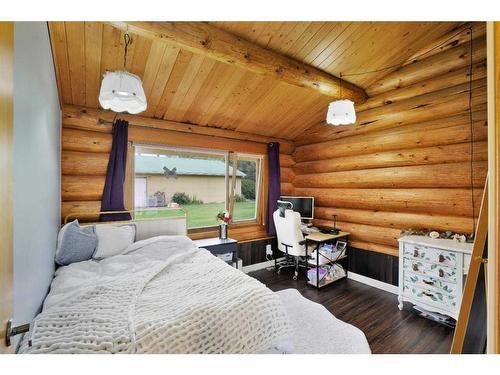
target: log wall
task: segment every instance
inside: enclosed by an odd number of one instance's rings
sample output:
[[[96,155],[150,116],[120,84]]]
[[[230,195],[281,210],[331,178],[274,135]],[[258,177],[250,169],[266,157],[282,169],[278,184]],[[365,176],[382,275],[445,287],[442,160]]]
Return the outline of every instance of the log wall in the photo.
[[[114,114],[89,108],[66,105],[63,109],[62,150],[62,176],[61,191],[62,195],[61,220],[71,213],[99,213],[107,166],[112,143],[111,124]],[[293,181],[295,177],[293,169],[294,161],[292,157],[293,145],[286,141],[219,129],[213,129],[166,121],[143,118],[139,116],[119,115],[129,120],[129,141],[138,143],[207,148],[261,154],[267,154],[266,142],[280,141],[282,153],[280,157],[283,193],[289,194],[293,193]],[[231,236],[240,241],[248,241],[267,237],[264,226],[259,224],[251,225],[245,224],[230,229]],[[216,230],[207,230],[190,234],[193,239],[217,236]],[[96,221],[97,215],[86,215],[80,218],[83,221]],[[128,184],[134,181],[128,176]],[[129,202],[128,209],[132,209]]]
[[[324,124],[318,124],[301,135],[296,143],[293,186],[295,194],[315,196],[316,200],[316,225],[332,225],[332,215],[336,213],[339,227],[352,233],[352,247],[393,255],[397,255],[397,239],[402,228],[427,228],[443,231],[448,230],[469,234],[473,229],[473,202],[476,217],[479,209],[487,168],[486,48],[483,23],[474,25],[472,56],[473,65],[472,84],[472,129],[469,117],[469,63],[471,55],[468,37],[456,38],[456,42],[439,51],[410,61],[403,67],[387,75],[366,90],[371,97],[357,108],[357,122],[355,126],[330,127]],[[473,143],[472,179],[471,174],[471,132]]]

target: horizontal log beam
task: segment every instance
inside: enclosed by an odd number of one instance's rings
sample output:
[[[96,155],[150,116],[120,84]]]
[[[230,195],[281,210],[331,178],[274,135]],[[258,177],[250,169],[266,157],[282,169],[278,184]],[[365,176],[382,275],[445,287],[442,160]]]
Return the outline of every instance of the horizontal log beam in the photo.
[[[468,22],[452,30],[448,33],[437,39],[414,53],[403,65],[413,64],[419,61],[429,57],[447,50],[452,49],[461,44],[470,42],[470,32],[466,29],[471,28],[473,39],[486,36],[486,22]]]
[[[292,156],[293,155],[281,154],[280,155],[280,166],[283,167],[293,167],[295,164],[295,162]]]
[[[469,81],[465,83],[409,98],[403,101],[383,105],[379,107],[370,109],[359,113],[356,122],[357,126],[364,126],[384,123],[399,122],[404,121],[400,125],[423,121],[434,118],[440,117],[465,110],[469,108]],[[472,82],[472,96],[478,100],[472,104],[481,104],[486,102],[486,92],[487,82],[486,77]]]
[[[369,97],[374,97],[384,92],[411,85],[415,83],[435,77],[463,67],[469,65],[470,61],[470,47],[469,43],[464,43],[454,48],[442,52],[413,63],[402,67],[384,77],[365,90]],[[486,59],[486,39],[482,36],[473,40],[472,61],[474,64]]]
[[[287,183],[291,183],[293,182],[295,178],[295,174],[292,168],[285,168],[281,167],[280,170],[281,183],[282,182]]]
[[[350,239],[353,241],[360,241],[396,247],[398,243],[397,240],[400,236],[400,230],[384,227],[377,226],[343,222],[337,222],[337,227],[346,232],[350,232]],[[313,224],[321,226],[331,226],[332,222],[328,220],[315,219]]]
[[[110,133],[93,132],[82,130],[78,130],[64,127],[63,123],[62,134],[62,149],[65,151],[73,151],[91,153],[104,153],[108,154],[111,152],[112,136]]]
[[[80,176],[62,175],[61,184],[61,197],[62,201],[94,201],[101,200],[105,181],[105,176]]]
[[[469,188],[471,183],[470,177],[471,173],[470,163],[466,162],[456,163],[431,165],[379,168],[367,170],[345,171],[307,174],[297,175],[293,181],[294,186],[298,188],[302,187],[315,188]],[[473,162],[472,171],[472,182],[474,187],[483,187],[485,180],[488,166],[486,161]]]
[[[320,143],[301,146],[296,148],[294,158],[297,163],[316,160],[329,159],[346,156],[363,155],[394,150],[403,150],[463,143],[470,141],[470,127],[468,115],[452,116],[445,120],[434,120],[405,127],[404,131],[395,131],[391,132],[381,131],[369,135],[352,137],[332,140]],[[475,142],[487,140],[487,122],[483,118],[473,122],[473,138]],[[481,112],[477,116],[485,118],[485,113]]]
[[[332,221],[333,215],[337,215],[337,220],[345,222],[379,226],[400,230],[405,229],[425,229],[441,231],[451,231],[459,233],[473,233],[473,223],[472,217],[464,217],[454,216],[421,214],[398,212],[392,212],[372,210],[316,206],[314,214],[317,219],[328,220]]]
[[[346,81],[340,79],[313,67],[279,54],[271,50],[263,48],[209,24],[202,22],[112,22],[114,26],[138,35],[155,40],[163,41],[194,53],[262,75],[269,76],[295,86],[310,89],[321,94],[336,98],[340,97],[340,89],[342,86],[342,96],[352,100],[357,103],[362,103],[367,97],[364,90]]]
[[[468,82],[470,78],[470,68],[467,66],[440,76],[431,78],[427,80],[415,83],[415,84],[382,93],[374,97],[370,98],[364,103],[356,106],[356,111],[360,112],[385,105],[400,102],[400,101],[447,88],[459,85]],[[472,76],[473,80],[478,80],[486,77],[486,60],[473,65],[473,69]]]
[[[296,164],[292,167],[296,175],[307,174],[357,170],[377,168],[419,165],[430,165],[463,162],[470,160],[471,144],[468,142],[464,143],[429,147],[415,148],[383,152],[379,152],[363,155],[355,155],[314,161],[302,162]],[[473,157],[474,161],[487,161],[487,141],[475,142],[473,146]]]
[[[119,118],[128,121],[130,126],[159,129],[220,138],[226,138],[232,140],[245,141],[266,144],[272,142],[280,142],[280,151],[285,154],[291,154],[294,147],[292,142],[285,140],[242,132],[197,125],[172,121],[149,118],[136,115],[124,114],[119,114]],[[109,111],[78,106],[66,105],[63,109],[63,123],[65,127],[83,130],[89,130],[99,132],[111,132],[111,125],[117,113]]]
[[[96,200],[94,201],[65,201],[61,202],[61,221],[63,222],[68,215],[73,214],[79,214],[78,218],[80,222],[93,222],[98,221],[99,216],[95,213],[100,212],[101,204],[101,200]]]
[[[281,194],[284,195],[293,195],[294,193],[294,185],[291,183],[286,183],[282,182],[281,185]]]
[[[301,196],[315,196],[315,204],[319,206],[386,211],[431,214],[468,217],[472,215],[471,198],[471,189],[463,189],[434,188],[412,189],[345,189],[295,188],[294,194]],[[474,189],[475,215],[479,211],[482,189]]]
[[[230,139],[196,134],[189,134],[181,132],[151,128],[135,127],[129,127],[129,141],[138,143],[171,146],[193,147],[217,149],[223,151],[232,151],[267,155],[267,146],[263,143],[251,142],[234,139]],[[111,133],[74,129],[63,123],[62,140],[62,149],[68,151],[95,152],[105,152],[109,153],[111,150],[112,138]]]
[[[107,168],[109,157],[109,153],[99,153],[89,152],[69,151],[63,150],[61,157],[61,167],[62,175],[97,176],[106,176]]]

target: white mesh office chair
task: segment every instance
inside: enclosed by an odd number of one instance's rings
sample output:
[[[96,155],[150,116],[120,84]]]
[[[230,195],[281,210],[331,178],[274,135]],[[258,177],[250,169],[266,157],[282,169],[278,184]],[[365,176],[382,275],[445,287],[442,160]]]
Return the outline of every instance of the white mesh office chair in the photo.
[[[275,269],[277,273],[280,273],[281,269],[286,268],[295,267],[293,279],[297,280],[298,270],[299,267],[305,267],[305,265],[301,263],[299,257],[305,257],[305,242],[303,234],[301,230],[301,218],[299,213],[289,209],[282,209],[280,215],[280,208],[273,213],[273,217],[276,230],[278,247],[279,250],[284,253],[286,258],[284,262],[278,263],[275,258]]]

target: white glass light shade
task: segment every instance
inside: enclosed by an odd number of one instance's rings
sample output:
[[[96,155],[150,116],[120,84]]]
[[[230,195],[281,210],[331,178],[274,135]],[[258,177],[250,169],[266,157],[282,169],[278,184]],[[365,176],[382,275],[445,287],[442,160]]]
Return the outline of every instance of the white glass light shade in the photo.
[[[136,114],[145,111],[147,107],[147,102],[140,77],[125,71],[116,71],[114,72],[106,72],[103,78],[100,89],[99,100],[100,105],[105,109],[109,109],[115,112],[127,112],[131,114]]]
[[[356,115],[355,111],[354,104],[351,100],[338,100],[330,103],[328,109],[326,122],[329,124],[334,125],[339,125],[354,124],[356,121]]]

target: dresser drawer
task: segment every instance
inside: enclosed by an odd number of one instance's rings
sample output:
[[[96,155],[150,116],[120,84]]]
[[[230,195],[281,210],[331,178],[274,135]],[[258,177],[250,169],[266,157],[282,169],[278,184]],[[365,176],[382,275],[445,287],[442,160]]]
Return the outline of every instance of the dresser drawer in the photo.
[[[457,279],[456,269],[449,267],[432,263],[428,263],[404,257],[403,267],[405,272],[412,272],[420,274],[449,282],[456,283]]]
[[[425,262],[428,262],[440,264],[451,267],[455,267],[457,263],[457,254],[453,252],[421,245],[411,244],[404,244],[404,256],[410,258],[410,259],[421,260]]]
[[[410,298],[418,303],[418,301],[434,306],[442,308],[445,307],[455,312],[457,308],[457,296],[435,291],[430,289],[417,287],[412,285],[404,285],[403,289],[403,293],[406,297]]]
[[[404,283],[408,285],[413,285],[422,288],[445,293],[455,295],[457,294],[457,284],[453,283],[446,282],[437,278],[431,277],[426,276],[414,273],[404,271]]]

